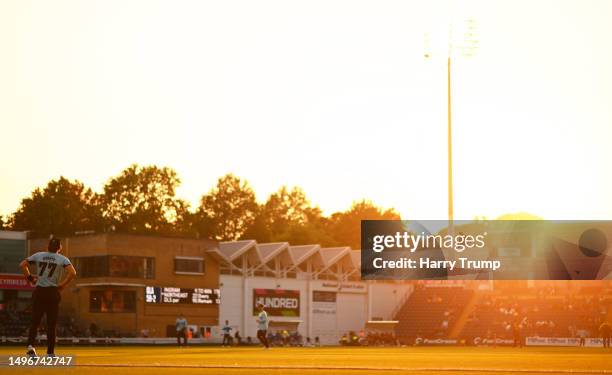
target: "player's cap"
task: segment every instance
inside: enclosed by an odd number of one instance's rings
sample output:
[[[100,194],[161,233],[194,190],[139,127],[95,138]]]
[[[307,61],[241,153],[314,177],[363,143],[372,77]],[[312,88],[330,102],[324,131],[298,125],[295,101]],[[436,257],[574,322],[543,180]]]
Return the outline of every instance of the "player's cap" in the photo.
[[[52,252],[56,252],[60,249],[61,245],[61,240],[58,238],[52,238],[49,240],[48,247],[48,251]]]

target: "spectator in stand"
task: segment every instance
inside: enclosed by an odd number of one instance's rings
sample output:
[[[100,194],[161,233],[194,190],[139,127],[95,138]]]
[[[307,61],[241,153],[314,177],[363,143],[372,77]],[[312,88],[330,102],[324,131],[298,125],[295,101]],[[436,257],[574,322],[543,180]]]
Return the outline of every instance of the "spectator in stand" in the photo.
[[[523,347],[522,328],[522,323],[518,322],[514,322],[513,327],[513,335],[514,339],[513,346],[516,347],[522,348]]]
[[[449,323],[448,319],[446,319],[442,321],[441,326],[443,336],[447,331],[449,327]]]
[[[346,334],[343,334],[339,341],[339,344],[343,346],[346,346],[348,343],[348,339]]]
[[[587,330],[583,329],[581,329],[577,331],[579,339],[579,345],[580,347],[584,347],[585,346],[586,338],[588,335],[588,334]]]
[[[98,329],[97,325],[93,322],[92,322],[89,327],[89,336],[92,337],[97,337],[98,335]]]
[[[603,342],[603,347],[606,348],[610,348],[610,342],[612,334],[612,326],[606,321],[605,321],[600,325],[599,329]]]
[[[289,346],[289,338],[290,336],[288,331],[287,330],[283,330],[281,333],[281,340],[282,346]]]

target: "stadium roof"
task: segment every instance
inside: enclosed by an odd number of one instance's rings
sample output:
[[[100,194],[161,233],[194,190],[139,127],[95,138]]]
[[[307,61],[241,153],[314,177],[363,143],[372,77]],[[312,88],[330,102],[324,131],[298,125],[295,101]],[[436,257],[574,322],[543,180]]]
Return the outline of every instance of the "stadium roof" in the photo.
[[[360,251],[353,250],[349,247],[341,247],[323,248],[317,244],[293,246],[286,242],[266,243],[259,244],[254,240],[242,240],[238,241],[219,242],[218,248],[207,251],[221,263],[222,273],[249,275],[253,276],[296,277],[308,277],[316,279],[341,278],[352,278],[359,274],[360,260]]]

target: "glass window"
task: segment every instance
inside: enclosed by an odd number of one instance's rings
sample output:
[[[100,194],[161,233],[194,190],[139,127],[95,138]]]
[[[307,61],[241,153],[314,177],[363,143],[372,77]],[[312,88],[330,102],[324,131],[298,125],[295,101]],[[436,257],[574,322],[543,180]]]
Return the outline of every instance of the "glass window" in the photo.
[[[119,277],[123,277],[136,278],[140,276],[144,276],[144,258],[127,256],[110,256],[110,276]]]
[[[0,239],[0,273],[13,273],[17,274],[21,273],[19,266],[19,264],[26,256],[26,241],[24,240]]]
[[[155,259],[150,257],[128,256],[123,256],[111,255],[109,256],[77,257],[74,260],[75,267],[80,278],[99,277],[109,276],[114,277],[139,278],[153,279],[155,270]]]
[[[79,277],[83,278],[92,277],[98,277],[109,276],[108,267],[108,256],[93,256],[91,257],[78,257],[73,260],[76,269]]]
[[[90,291],[90,312],[135,312],[136,300],[136,295],[134,291],[102,290],[104,291]]]
[[[174,261],[174,265],[175,273],[191,273],[204,274],[204,260],[197,258],[180,258],[176,257]]]
[[[155,265],[154,258],[145,258],[145,278],[149,279],[153,279],[155,276]]]

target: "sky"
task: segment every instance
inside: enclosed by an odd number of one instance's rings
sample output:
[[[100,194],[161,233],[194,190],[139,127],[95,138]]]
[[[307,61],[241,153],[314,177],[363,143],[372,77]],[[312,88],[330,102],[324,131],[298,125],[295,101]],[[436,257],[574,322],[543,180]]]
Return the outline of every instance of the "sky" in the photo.
[[[248,180],[261,202],[281,185],[298,186],[327,214],[348,208],[354,200],[366,198],[386,207],[394,207],[407,219],[445,219],[447,210],[446,149],[448,39],[452,40],[452,75],[455,219],[467,219],[523,211],[551,219],[610,219],[612,215],[612,47],[612,1],[597,1],[286,1],[52,1],[0,0],[0,129],[3,160],[0,164],[0,215],[10,214],[33,189],[61,176],[79,180],[99,192],[107,180],[132,163],[174,167],[183,181],[178,194],[197,206],[200,196],[212,188],[220,176],[230,172]],[[478,47],[470,57],[460,51],[467,19],[476,20]]]

